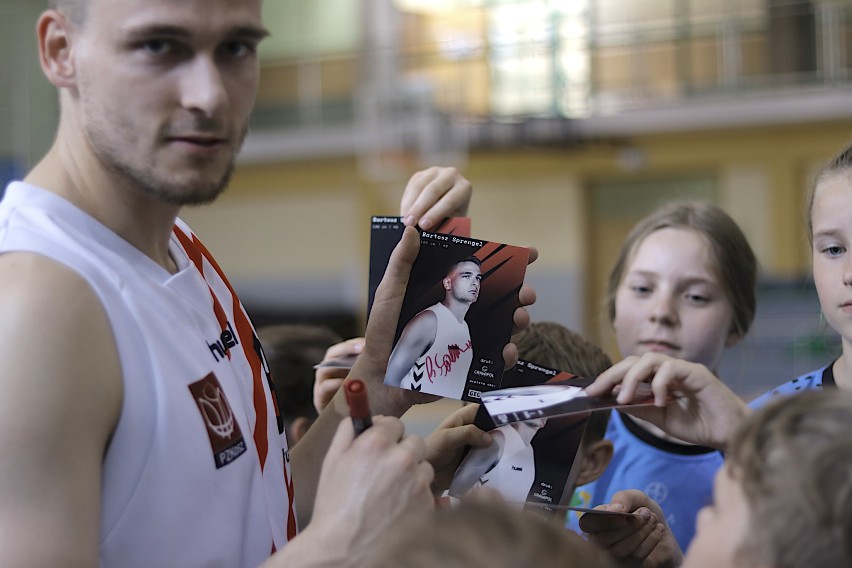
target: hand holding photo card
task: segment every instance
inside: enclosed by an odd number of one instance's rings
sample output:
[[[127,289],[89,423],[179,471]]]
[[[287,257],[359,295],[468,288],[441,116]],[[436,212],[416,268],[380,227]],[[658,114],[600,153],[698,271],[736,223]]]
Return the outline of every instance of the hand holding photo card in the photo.
[[[637,517],[650,518],[650,514],[642,512],[633,512],[613,511],[605,509],[598,509],[585,507],[567,506],[562,509],[569,511],[573,511],[583,513],[583,516],[588,515],[592,515],[630,517]]]
[[[549,513],[565,509],[571,499],[575,479],[580,466],[577,456],[586,427],[588,414],[556,418],[540,418],[497,426],[484,407],[480,407],[474,422],[477,427],[490,433],[493,439],[491,446],[471,449],[461,462],[450,485],[449,496],[460,497],[476,487],[488,487],[497,490],[507,502],[516,503],[531,511]],[[521,360],[515,367],[503,375],[503,387],[526,388],[540,385],[572,375]]]
[[[376,290],[383,276],[393,250],[396,245],[401,239],[405,226],[402,221],[402,217],[390,216],[372,216],[371,221],[370,248],[369,279],[368,284],[368,316],[371,309]],[[471,233],[471,219],[467,217],[451,217],[443,220],[432,232],[463,237],[469,237]]]
[[[518,296],[524,278],[530,249],[520,247],[424,231],[421,235],[421,246],[411,271],[385,379],[385,384],[438,396],[477,402],[481,393],[500,388],[504,364],[502,351],[510,340],[513,327],[513,314],[519,303]]]
[[[506,388],[482,394],[482,403],[496,424],[503,425],[521,421],[586,413],[597,410],[654,405],[654,398],[650,385],[643,383],[637,387],[634,401],[626,404],[617,402],[615,396],[601,397],[588,397],[584,389],[595,380],[574,376],[569,373],[561,373],[559,377],[544,385]]]

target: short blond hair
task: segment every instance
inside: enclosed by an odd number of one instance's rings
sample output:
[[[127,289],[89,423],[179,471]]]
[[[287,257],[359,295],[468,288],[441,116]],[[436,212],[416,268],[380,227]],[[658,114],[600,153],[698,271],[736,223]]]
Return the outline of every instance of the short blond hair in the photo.
[[[740,482],[753,520],[749,534],[744,537],[740,555],[750,564],[770,566],[774,568],[827,568],[852,565],[852,393],[832,389],[828,391],[811,391],[782,398],[749,417],[734,436],[727,463],[734,478]]]
[[[48,0],[48,7],[63,13],[76,25],[81,25],[85,20],[87,9],[88,0]]]
[[[413,517],[396,525],[386,535],[371,566],[375,568],[434,568],[471,568],[475,566],[486,566],[490,568],[526,568],[532,566],[539,568],[612,568],[603,554],[576,534],[543,517],[513,508],[502,502],[486,502],[474,499],[463,499],[455,507],[437,510],[429,514]]]

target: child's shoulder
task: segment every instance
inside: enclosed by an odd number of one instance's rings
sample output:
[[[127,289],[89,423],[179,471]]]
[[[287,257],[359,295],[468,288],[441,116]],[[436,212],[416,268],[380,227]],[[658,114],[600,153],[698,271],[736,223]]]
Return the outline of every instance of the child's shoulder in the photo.
[[[820,368],[795,378],[764,393],[753,400],[748,405],[753,409],[757,409],[762,407],[772,400],[779,396],[791,395],[801,391],[822,388],[823,382],[824,374],[831,369],[833,362]]]

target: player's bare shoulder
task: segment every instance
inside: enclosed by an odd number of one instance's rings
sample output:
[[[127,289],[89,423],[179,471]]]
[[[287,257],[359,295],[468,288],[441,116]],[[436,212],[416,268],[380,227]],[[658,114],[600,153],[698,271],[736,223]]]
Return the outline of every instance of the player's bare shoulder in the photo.
[[[117,353],[107,318],[98,298],[83,279],[67,267],[34,253],[7,252],[0,255],[0,350],[2,395],[0,399],[0,452],[8,458],[8,467],[0,467],[0,492],[5,500],[0,512],[0,548],[7,565],[22,565],[29,562],[46,565],[91,565],[96,563],[103,459],[122,406],[122,384]]]
[[[438,319],[435,313],[431,310],[427,310],[422,311],[413,317],[406,326],[403,331],[400,341],[417,347],[418,352],[418,356],[422,350],[430,348],[435,339],[438,325]]]
[[[110,325],[102,304],[86,281],[74,271],[55,261],[34,253],[22,252],[8,252],[0,255],[0,330],[0,358],[4,363],[5,387],[10,389],[2,399],[18,398],[36,403],[33,411],[58,412],[60,419],[85,421],[108,438],[117,422],[122,402],[121,369]]]
[[[438,320],[436,314],[431,309],[427,309],[421,311],[412,318],[407,326],[416,326],[428,330],[437,327],[437,322]]]

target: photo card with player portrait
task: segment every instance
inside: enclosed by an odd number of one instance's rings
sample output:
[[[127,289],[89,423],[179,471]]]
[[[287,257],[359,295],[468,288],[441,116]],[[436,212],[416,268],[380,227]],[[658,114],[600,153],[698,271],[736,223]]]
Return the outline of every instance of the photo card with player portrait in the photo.
[[[513,387],[491,391],[482,395],[482,404],[495,423],[500,425],[529,420],[583,414],[587,414],[591,411],[640,406],[654,405],[654,397],[650,384],[642,383],[638,385],[632,403],[619,403],[615,396],[593,397],[586,395],[585,388],[592,383],[594,379],[579,377],[563,372],[545,384]],[[669,396],[668,403],[673,399]]]
[[[487,447],[470,449],[457,469],[449,490],[450,497],[461,497],[475,487],[487,487],[497,490],[507,502],[516,503],[529,510],[545,514],[551,514],[566,508],[572,498],[574,482],[581,465],[576,458],[588,420],[588,414],[520,421],[499,425],[495,423],[484,407],[480,406],[474,421],[475,426],[492,434],[493,443]],[[563,381],[573,375],[522,360],[503,374],[503,388],[525,388]]]
[[[405,227],[401,216],[371,216],[369,276],[368,281],[368,317],[371,310],[377,288],[383,276],[393,250],[401,238]],[[433,232],[464,237],[469,237],[471,233],[471,219],[467,217],[451,217],[443,219]]]
[[[469,401],[478,401],[481,393],[500,388],[504,365],[502,351],[511,338],[514,311],[519,305],[518,295],[523,282],[529,258],[528,248],[451,235],[422,231],[419,252],[413,265],[403,304],[385,379],[385,384],[438,396]]]

